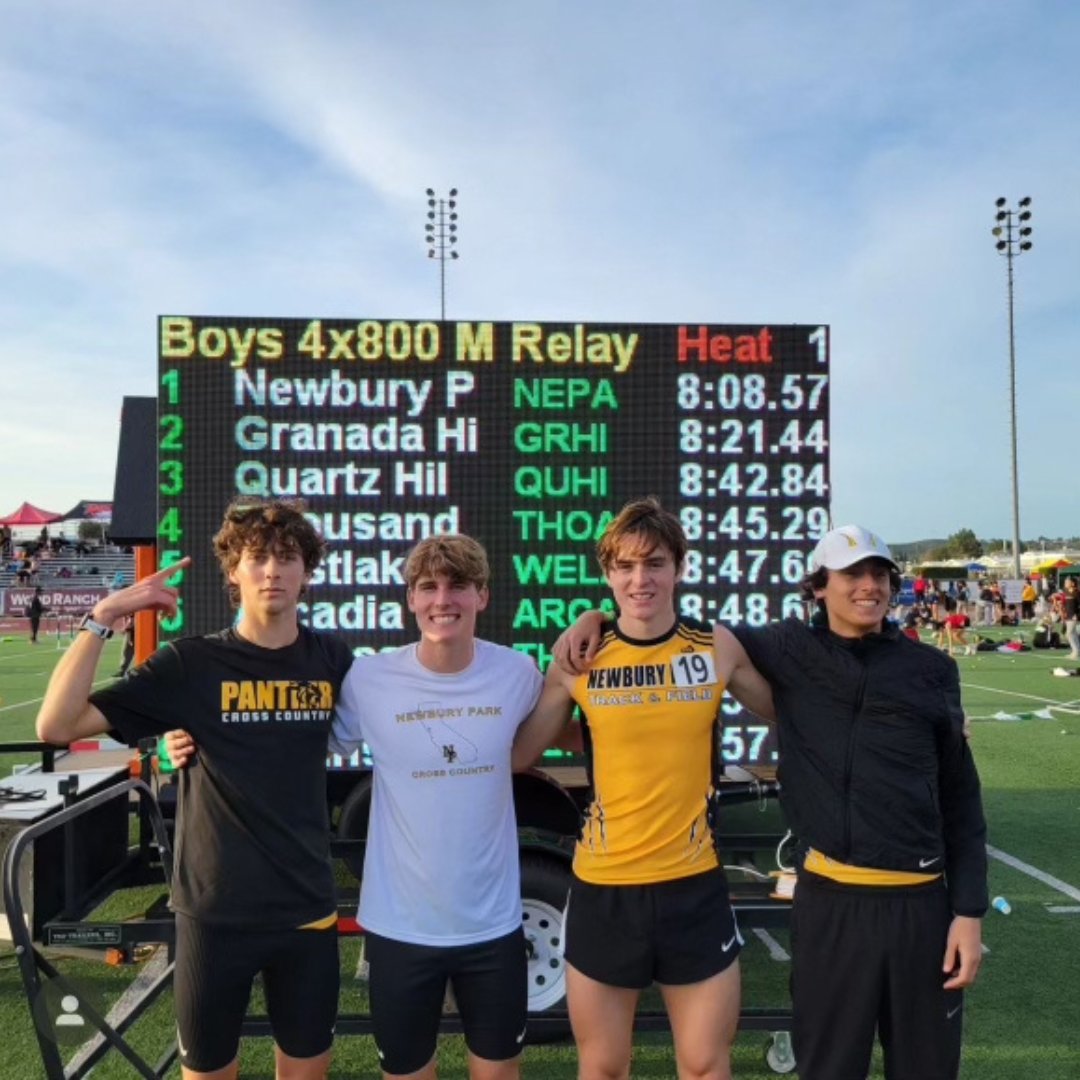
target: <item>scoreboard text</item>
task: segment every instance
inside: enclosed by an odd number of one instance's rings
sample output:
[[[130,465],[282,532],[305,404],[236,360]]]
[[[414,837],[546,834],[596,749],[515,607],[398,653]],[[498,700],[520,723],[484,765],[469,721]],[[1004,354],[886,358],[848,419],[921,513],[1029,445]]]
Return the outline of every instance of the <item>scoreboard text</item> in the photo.
[[[479,624],[480,635],[530,653],[544,667],[554,638],[585,609],[612,606],[593,548],[607,523],[629,499],[653,493],[681,519],[691,547],[677,601],[682,613],[709,621],[757,625],[803,611],[798,590],[810,549],[829,526],[828,330],[825,326],[572,323],[310,319],[233,319],[168,316],[159,323],[158,543],[162,566],[191,554],[176,617],[162,621],[162,639],[219,629],[232,619],[210,543],[226,504],[237,495],[301,497],[330,549],[301,606],[302,619],[315,628],[339,631],[358,651],[400,646],[415,639],[405,600],[403,564],[411,545],[433,532],[465,532],[484,543],[492,564],[491,601]],[[725,758],[747,762],[771,759],[771,740],[726,699]]]

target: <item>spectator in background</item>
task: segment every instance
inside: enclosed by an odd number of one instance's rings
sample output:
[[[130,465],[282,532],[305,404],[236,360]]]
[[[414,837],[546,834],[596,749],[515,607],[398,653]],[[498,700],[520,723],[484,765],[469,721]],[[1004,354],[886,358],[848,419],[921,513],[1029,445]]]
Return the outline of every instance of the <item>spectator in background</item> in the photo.
[[[969,591],[967,581],[961,581],[957,588],[957,610],[963,614],[968,614]]]
[[[1000,585],[997,581],[991,584],[991,590],[994,609],[994,624],[1000,624],[1004,614],[1004,601]]]
[[[947,595],[943,589],[935,589],[931,599],[929,623],[936,635],[936,640],[939,644],[944,633],[945,621],[949,613],[947,602]]]
[[[994,595],[989,583],[984,582],[979,594],[980,614],[980,621],[983,626],[993,626],[995,622],[995,604]]]
[[[1057,649],[1062,647],[1061,635],[1049,616],[1045,616],[1037,622],[1033,633],[1032,646],[1036,649]]]
[[[1066,635],[1070,650],[1068,658],[1074,660],[1080,660],[1080,589],[1076,576],[1071,576],[1066,580],[1065,589],[1064,612]]]
[[[124,617],[122,628],[124,636],[124,643],[121,666],[113,677],[124,678],[133,661],[135,652],[135,616],[130,614]]]
[[[927,596],[927,581],[921,574],[914,579],[913,588],[916,604],[920,603],[926,600]]]
[[[40,586],[36,586],[30,603],[26,612],[30,622],[30,642],[34,644],[38,643],[38,636],[41,619],[46,609],[41,597],[42,590]]]
[[[1037,596],[1037,592],[1030,578],[1025,578],[1025,583],[1021,595],[1021,618],[1025,620],[1031,620],[1035,618],[1034,610],[1034,606]]]
[[[970,625],[970,618],[965,614],[958,611],[950,614],[946,617],[944,629],[944,641],[943,646],[951,657],[955,654],[954,649],[958,647],[963,655],[974,655],[975,649],[967,637],[967,629]]]

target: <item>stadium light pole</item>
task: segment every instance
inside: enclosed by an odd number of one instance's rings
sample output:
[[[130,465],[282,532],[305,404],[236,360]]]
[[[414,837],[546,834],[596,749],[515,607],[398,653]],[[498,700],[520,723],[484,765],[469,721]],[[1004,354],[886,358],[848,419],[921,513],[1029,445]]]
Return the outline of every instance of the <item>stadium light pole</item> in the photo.
[[[996,250],[1007,259],[1008,300],[1010,419],[1011,463],[1013,514],[1013,566],[1015,579],[1021,579],[1017,434],[1014,311],[1014,258],[1031,249],[1031,198],[1020,198],[1016,209],[1009,207],[1004,196],[996,200],[995,224],[991,232],[996,238]]]
[[[459,254],[455,247],[457,240],[457,203],[458,189],[450,188],[447,198],[438,198],[433,188],[427,188],[426,192],[428,209],[425,239],[428,246],[428,259],[438,259],[440,266],[440,302],[441,322],[446,320],[446,259],[458,260]]]

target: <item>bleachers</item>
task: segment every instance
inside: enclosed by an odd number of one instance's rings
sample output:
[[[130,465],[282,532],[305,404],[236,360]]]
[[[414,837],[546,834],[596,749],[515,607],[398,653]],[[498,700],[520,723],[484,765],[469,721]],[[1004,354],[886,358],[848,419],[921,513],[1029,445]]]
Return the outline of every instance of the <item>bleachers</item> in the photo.
[[[45,588],[57,588],[83,586],[111,588],[116,584],[128,585],[133,583],[135,558],[133,553],[119,548],[96,549],[84,554],[77,554],[72,548],[64,548],[57,554],[39,559],[38,575],[27,584],[38,584]],[[0,589],[19,587],[24,584],[19,581],[11,559],[5,559],[0,567]]]

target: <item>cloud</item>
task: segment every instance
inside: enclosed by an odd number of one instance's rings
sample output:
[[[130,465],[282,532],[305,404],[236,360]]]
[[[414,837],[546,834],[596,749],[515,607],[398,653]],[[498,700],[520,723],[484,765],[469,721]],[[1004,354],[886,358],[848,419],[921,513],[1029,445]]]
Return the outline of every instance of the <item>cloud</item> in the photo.
[[[0,237],[0,364],[19,373],[5,396],[4,442],[33,448],[33,467],[0,479],[0,505],[25,499],[68,504],[111,483],[120,397],[154,392],[155,316],[162,314],[431,316],[438,309],[437,266],[423,258],[424,188],[461,188],[461,259],[447,275],[451,314],[482,318],[809,323],[833,326],[833,498],[838,516],[871,519],[881,531],[908,530],[914,504],[926,532],[1005,532],[1009,501],[1005,270],[989,236],[994,196],[1035,198],[1035,249],[1017,264],[1017,359],[1024,516],[1033,534],[1078,531],[1046,471],[1048,432],[1071,430],[1077,391],[1080,148],[1074,135],[1079,93],[1071,53],[1080,13],[1050,1],[988,11],[972,1],[766,6],[698,2],[601,4],[399,3],[394,5],[196,0],[181,11],[120,0],[101,10],[48,0],[9,5],[0,39],[0,161],[9,213]],[[100,433],[92,448],[68,416],[88,417]]]

